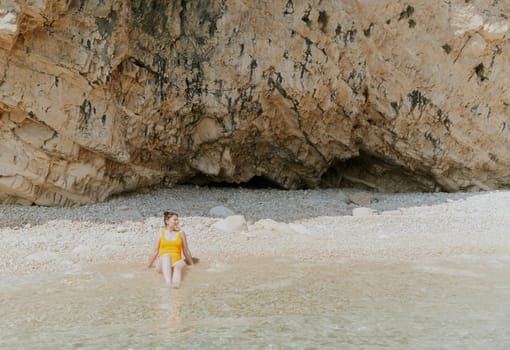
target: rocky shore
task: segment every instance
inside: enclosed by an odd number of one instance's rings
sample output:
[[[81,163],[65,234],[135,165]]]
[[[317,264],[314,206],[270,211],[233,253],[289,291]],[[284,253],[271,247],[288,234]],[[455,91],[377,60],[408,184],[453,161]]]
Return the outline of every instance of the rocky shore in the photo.
[[[105,202],[93,205],[62,208],[0,205],[0,275],[79,270],[86,264],[105,263],[133,263],[144,267],[162,223],[162,210],[173,209],[180,213],[182,227],[187,234],[192,253],[206,263],[214,261],[231,262],[244,257],[285,256],[299,257],[304,260],[339,261],[373,260],[380,261],[411,260],[426,258],[464,255],[483,256],[510,256],[510,191],[457,193],[418,193],[396,194],[370,193],[352,189],[331,189],[288,191],[269,189],[217,188],[181,186],[170,189],[156,189],[115,197]]]

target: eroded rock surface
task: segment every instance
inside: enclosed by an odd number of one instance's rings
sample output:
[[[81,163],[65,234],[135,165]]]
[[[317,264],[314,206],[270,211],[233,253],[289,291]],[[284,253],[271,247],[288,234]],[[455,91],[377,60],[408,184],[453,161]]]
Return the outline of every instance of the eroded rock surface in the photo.
[[[509,131],[507,125],[510,101],[509,68],[504,59],[509,56],[510,1],[456,0],[439,2],[374,0],[310,1],[154,1],[2,0],[0,10],[0,201],[47,205],[68,205],[100,201],[112,194],[154,184],[223,182],[240,183],[258,179],[289,188],[359,184],[371,189],[394,191],[417,190],[462,190],[502,188],[510,185]]]

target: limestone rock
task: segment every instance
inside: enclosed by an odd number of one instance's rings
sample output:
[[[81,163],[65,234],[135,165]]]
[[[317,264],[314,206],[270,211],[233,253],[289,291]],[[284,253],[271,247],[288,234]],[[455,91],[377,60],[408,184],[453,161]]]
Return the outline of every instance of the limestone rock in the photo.
[[[356,192],[349,196],[349,202],[353,203],[357,205],[367,205],[371,204],[372,200],[372,197],[370,193],[364,192]]]
[[[506,188],[510,183],[510,131],[507,126],[510,102],[510,67],[506,62],[509,52],[510,9],[505,2],[455,0],[437,3],[423,0],[401,1],[244,1],[124,1],[3,0],[0,4],[0,202],[47,205],[71,205],[101,201],[113,194],[159,184],[265,181],[287,189],[322,186],[356,186],[383,191],[451,191]]]
[[[240,232],[247,231],[247,224],[244,216],[240,215],[233,215],[225,218],[219,221],[212,225],[212,227],[220,231],[228,233],[236,233]]]
[[[365,207],[357,207],[359,208],[354,208],[352,211],[352,216],[356,217],[371,216],[375,215],[376,213],[373,209]]]
[[[209,215],[216,217],[226,217],[235,215],[235,212],[229,208],[228,208],[224,206],[215,206],[209,210]]]

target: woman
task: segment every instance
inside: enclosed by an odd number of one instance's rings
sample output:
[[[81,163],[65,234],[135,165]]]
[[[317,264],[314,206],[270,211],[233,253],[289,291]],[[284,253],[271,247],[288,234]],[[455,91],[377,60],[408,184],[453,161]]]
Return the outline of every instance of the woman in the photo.
[[[180,286],[182,270],[186,264],[193,265],[193,259],[188,247],[187,239],[185,233],[179,229],[179,223],[178,214],[172,211],[164,211],[164,222],[165,226],[162,230],[159,238],[155,247],[155,252],[151,257],[148,266],[149,269],[153,264],[158,255],[161,257],[163,275],[165,280],[166,284],[176,288]],[[185,259],[182,258],[182,254],[184,254]]]

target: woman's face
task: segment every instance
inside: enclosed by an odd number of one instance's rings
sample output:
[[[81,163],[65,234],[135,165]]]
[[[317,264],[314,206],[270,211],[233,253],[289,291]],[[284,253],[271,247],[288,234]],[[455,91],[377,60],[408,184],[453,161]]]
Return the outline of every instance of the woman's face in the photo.
[[[179,221],[178,216],[174,215],[173,215],[165,220],[166,224],[171,228],[176,228],[178,227],[178,223]]]

